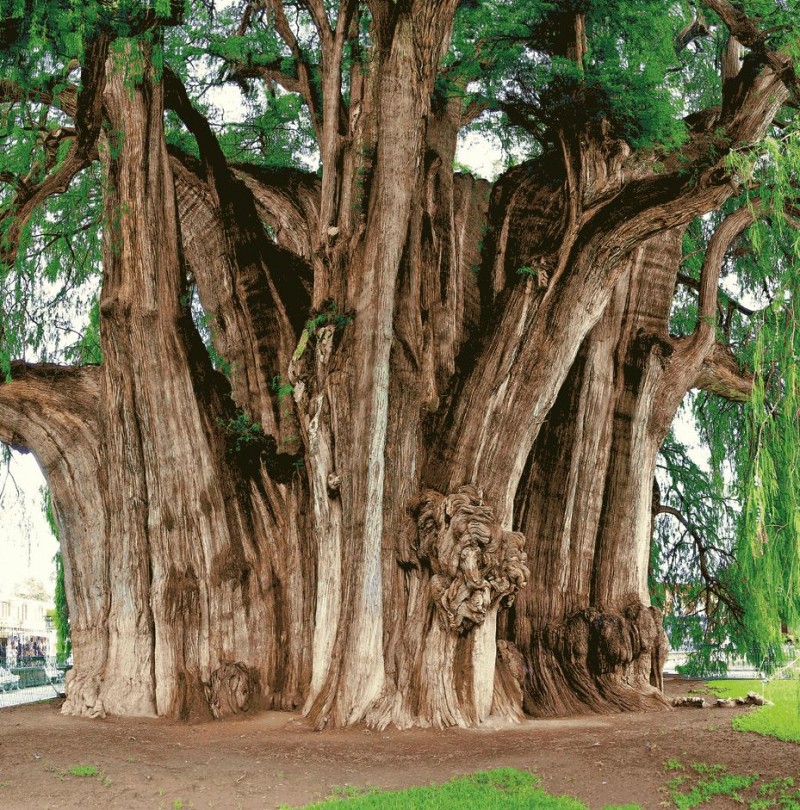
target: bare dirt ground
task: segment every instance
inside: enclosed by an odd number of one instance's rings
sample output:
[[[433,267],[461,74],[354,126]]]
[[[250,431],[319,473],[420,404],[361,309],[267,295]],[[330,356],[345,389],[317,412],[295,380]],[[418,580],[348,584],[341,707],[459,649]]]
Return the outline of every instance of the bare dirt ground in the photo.
[[[540,721],[499,729],[433,731],[423,730],[373,732],[363,728],[315,733],[294,715],[265,713],[235,721],[182,724],[165,720],[108,718],[98,721],[60,716],[59,700],[0,710],[0,809],[15,810],[54,808],[220,808],[224,810],[273,808],[283,804],[300,805],[329,796],[333,787],[346,785],[397,788],[440,781],[482,769],[511,766],[539,774],[550,792],[575,796],[594,809],[609,804],[637,803],[646,809],[670,806],[664,787],[669,777],[663,766],[666,759],[724,764],[737,773],[759,772],[764,777],[800,777],[800,746],[731,730],[731,719],[740,709],[678,709],[672,711]],[[99,775],[75,776],[69,770],[78,765],[95,765]],[[696,683],[668,681],[668,693],[683,694]]]

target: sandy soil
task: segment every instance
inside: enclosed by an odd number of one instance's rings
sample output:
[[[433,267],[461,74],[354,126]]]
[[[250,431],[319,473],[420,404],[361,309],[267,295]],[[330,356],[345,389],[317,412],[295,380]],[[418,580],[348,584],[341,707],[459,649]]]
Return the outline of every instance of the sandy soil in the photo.
[[[529,722],[511,727],[475,730],[375,732],[363,728],[315,733],[294,716],[274,712],[222,723],[207,722],[188,725],[162,720],[108,718],[103,720],[69,718],[59,714],[59,700],[0,710],[0,809],[15,810],[54,808],[259,808],[274,808],[282,804],[299,805],[328,796],[335,786],[351,785],[393,788],[444,781],[455,775],[509,765],[541,775],[547,790],[577,796],[592,808],[635,802],[648,809],[669,806],[664,788],[668,778],[662,765],[667,758],[725,764],[738,773],[759,772],[763,777],[800,776],[800,746],[731,730],[731,719],[739,710],[698,709]],[[101,775],[78,777],[68,771],[75,765],[96,765]],[[693,684],[670,682],[667,692],[684,694]]]

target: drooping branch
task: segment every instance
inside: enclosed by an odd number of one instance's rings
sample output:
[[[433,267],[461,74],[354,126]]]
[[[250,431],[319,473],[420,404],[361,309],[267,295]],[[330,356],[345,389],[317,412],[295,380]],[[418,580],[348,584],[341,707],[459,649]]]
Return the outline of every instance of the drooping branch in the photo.
[[[698,530],[684,515],[681,511],[668,505],[659,503],[653,516],[661,514],[669,515],[677,520],[692,539],[704,588],[706,592],[706,615],[711,616],[713,612],[711,601],[711,595],[727,606],[737,621],[742,621],[743,611],[735,596],[721,579],[711,570],[709,557],[711,550],[730,558],[728,553],[716,548],[712,548],[700,534]]]

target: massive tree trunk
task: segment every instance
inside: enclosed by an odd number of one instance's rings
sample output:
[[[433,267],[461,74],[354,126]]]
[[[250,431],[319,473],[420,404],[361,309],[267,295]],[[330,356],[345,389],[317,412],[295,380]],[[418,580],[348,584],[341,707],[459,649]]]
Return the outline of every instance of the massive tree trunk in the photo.
[[[374,58],[353,68],[346,108],[339,74],[356,4],[343,2],[335,28],[313,2],[325,59],[322,71],[323,108],[302,72],[323,160],[322,179],[229,166],[209,124],[194,108],[176,75],[153,68],[149,46],[131,43],[98,57],[97,78],[74,110],[83,131],[99,97],[106,124],[98,144],[104,171],[104,267],[100,304],[103,359],[100,367],[64,369],[17,364],[0,391],[0,440],[35,451],[51,486],[64,549],[75,661],[64,711],[79,714],[225,715],[258,707],[301,708],[314,725],[476,725],[487,718],[663,706],[659,685],[665,637],[646,590],[655,456],[685,392],[695,384],[741,400],[749,384],[715,340],[713,321],[719,264],[753,213],[729,216],[712,241],[702,275],[699,325],[689,338],[673,339],[667,329],[685,225],[722,205],[734,192],[721,152],[711,161],[705,152],[718,127],[726,128],[725,146],[759,139],[787,92],[771,66],[761,66],[738,85],[735,110],[711,110],[685,148],[657,165],[596,125],[578,133],[558,132],[559,150],[510,170],[493,186],[452,170],[457,138],[468,112],[434,92],[437,67],[448,43],[455,4],[412,0],[373,10]],[[167,152],[162,123],[166,102],[198,142],[200,160]],[[194,289],[205,311],[217,371],[190,314]]]

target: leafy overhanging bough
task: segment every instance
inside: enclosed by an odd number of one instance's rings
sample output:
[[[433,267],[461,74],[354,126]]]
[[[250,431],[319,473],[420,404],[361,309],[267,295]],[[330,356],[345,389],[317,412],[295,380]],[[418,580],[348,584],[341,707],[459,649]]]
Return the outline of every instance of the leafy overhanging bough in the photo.
[[[763,620],[773,634],[796,619],[797,465],[780,443],[797,428],[794,315],[795,28],[793,3],[574,2],[556,10],[551,3],[273,0],[229,4],[115,2],[66,8],[51,0],[0,2],[4,154],[0,161],[0,222],[3,238],[0,311],[0,439],[36,453],[50,484],[62,545],[75,657],[66,710],[78,713],[233,714],[254,707],[303,708],[315,724],[471,725],[488,717],[663,706],[658,687],[664,635],[647,586],[654,513],[679,521],[692,548],[674,544],[684,585],[701,581],[707,612]],[[657,502],[652,498],[658,451],[688,390],[699,389],[697,418],[711,438],[716,503],[728,496],[722,469],[741,435],[755,442],[736,468],[742,510],[698,506],[697,475],[670,439],[663,455],[673,479]],[[525,144],[528,158],[490,184],[452,170],[459,135],[468,127],[491,128],[507,143]],[[229,83],[243,89],[245,121],[225,127],[204,100],[210,87]],[[74,298],[91,328],[65,346],[72,325],[40,318],[47,303]],[[774,303],[757,313],[718,288],[733,275],[743,290],[760,289]],[[417,523],[423,501],[437,520]],[[723,535],[738,520],[736,546]]]

